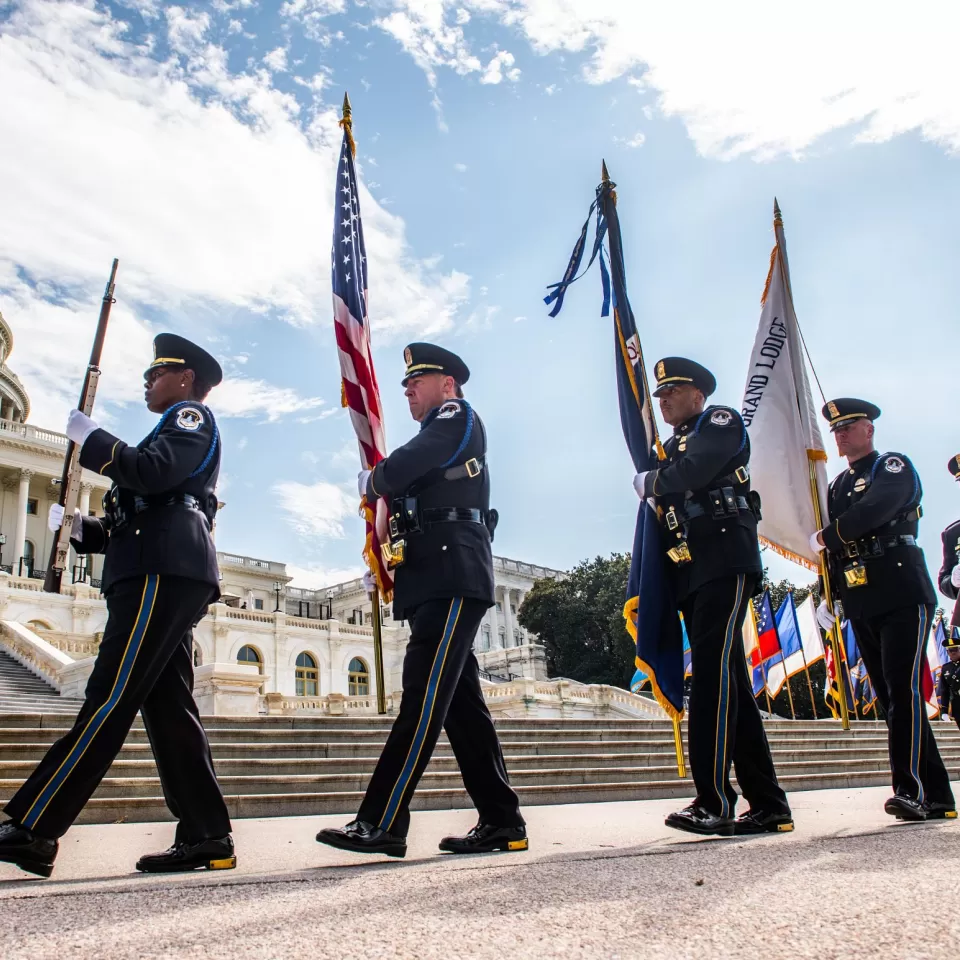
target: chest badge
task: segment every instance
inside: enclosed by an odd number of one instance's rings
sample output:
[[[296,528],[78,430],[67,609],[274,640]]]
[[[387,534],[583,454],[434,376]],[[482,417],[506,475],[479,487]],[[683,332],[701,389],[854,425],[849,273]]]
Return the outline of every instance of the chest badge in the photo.
[[[867,483],[866,478],[860,477],[855,481],[853,488],[854,492],[858,493],[862,493],[867,487]]]
[[[196,408],[187,407],[182,409],[177,413],[176,420],[176,424],[178,428],[191,432],[197,431],[202,425],[204,421],[202,413]]]
[[[899,474],[904,470],[905,464],[899,457],[891,456],[886,459],[884,463],[884,469],[888,472],[895,474]]]

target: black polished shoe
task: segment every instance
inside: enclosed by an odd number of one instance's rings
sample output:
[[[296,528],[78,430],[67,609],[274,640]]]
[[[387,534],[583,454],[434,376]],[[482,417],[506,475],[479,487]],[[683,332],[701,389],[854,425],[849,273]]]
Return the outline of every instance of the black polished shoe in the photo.
[[[927,820],[927,811],[925,805],[914,799],[900,794],[896,794],[885,802],[883,811],[901,821],[920,822]]]
[[[926,812],[926,819],[930,820],[945,819],[957,819],[958,815],[955,803],[927,802],[924,805]]]
[[[237,864],[232,836],[227,836],[222,838],[205,840],[197,843],[179,842],[167,850],[159,853],[143,855],[136,863],[136,870],[147,873],[185,872],[197,869],[219,870],[234,869]]]
[[[665,819],[665,825],[682,831],[705,835],[733,836],[735,822],[733,818],[725,818],[712,813],[695,802],[680,811],[672,813]]]
[[[526,851],[529,847],[525,826],[500,827],[490,824],[479,823],[464,836],[449,836],[442,839],[439,845],[440,850],[449,853],[460,854],[519,851]]]
[[[347,824],[344,828],[329,828],[321,830],[316,837],[316,841],[339,849],[354,852],[379,854],[399,858],[405,857],[407,848],[406,838],[397,836],[363,821],[357,820]]]
[[[0,825],[0,861],[10,863],[29,873],[46,878],[51,876],[59,845],[58,841],[40,837],[11,820]]]
[[[734,835],[738,836],[755,835],[766,833],[785,833],[794,831],[794,822],[790,813],[769,813],[751,810],[737,818],[734,825]]]

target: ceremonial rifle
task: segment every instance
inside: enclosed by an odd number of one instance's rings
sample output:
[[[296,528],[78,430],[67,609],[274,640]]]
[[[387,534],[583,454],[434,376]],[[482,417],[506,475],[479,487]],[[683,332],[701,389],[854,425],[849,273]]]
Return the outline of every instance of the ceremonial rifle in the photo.
[[[79,461],[80,447],[72,441],[68,441],[60,487],[59,504],[64,508],[63,521],[52,546],[43,585],[44,592],[60,593],[63,573],[68,563],[72,523],[79,499],[82,471]],[[113,296],[118,263],[115,257],[103,298],[93,345],[78,405],[78,409],[87,416],[91,415],[101,370],[99,365],[111,308],[115,301]]]

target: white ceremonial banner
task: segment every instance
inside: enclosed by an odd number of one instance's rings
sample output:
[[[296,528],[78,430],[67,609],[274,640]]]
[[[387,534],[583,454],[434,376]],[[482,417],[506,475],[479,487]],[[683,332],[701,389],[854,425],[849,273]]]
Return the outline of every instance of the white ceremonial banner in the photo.
[[[750,469],[752,489],[760,493],[763,517],[757,530],[762,541],[780,554],[812,570],[819,570],[819,559],[810,549],[808,537],[819,529],[814,513],[810,477],[810,461],[815,466],[822,516],[826,518],[826,455],[809,384],[791,291],[782,220],[776,201],[774,225],[776,238],[762,300],[760,322],[748,370],[742,412],[751,443]]]
[[[800,631],[804,659],[808,667],[825,656],[823,637],[816,619],[816,614],[813,596],[809,595],[797,608],[797,619]]]

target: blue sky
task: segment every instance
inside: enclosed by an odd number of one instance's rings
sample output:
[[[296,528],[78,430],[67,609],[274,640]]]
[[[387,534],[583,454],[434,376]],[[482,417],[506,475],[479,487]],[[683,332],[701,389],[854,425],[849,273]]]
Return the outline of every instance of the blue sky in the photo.
[[[166,5],[148,0],[114,4],[25,0],[0,4],[0,89],[19,92],[0,101],[0,308],[17,336],[11,363],[34,399],[33,422],[60,428],[76,394],[111,256],[122,261],[97,417],[130,441],[150,430],[139,384],[154,332],[170,329],[198,339],[224,360],[229,381],[210,398],[225,437],[220,549],[288,562],[299,583],[314,586],[358,572],[362,531],[354,512],[358,454],[340,399],[328,274],[339,104],[346,89],[353,103],[368,253],[374,348],[392,446],[414,433],[399,386],[404,343],[432,337],[462,354],[474,372],[467,393],[488,426],[495,506],[502,512],[495,549],[508,556],[562,568],[590,556],[629,549],[637,504],[616,411],[611,323],[600,318],[599,276],[586,277],[571,289],[561,317],[550,321],[542,301],[546,285],[559,279],[606,160],[617,183],[630,293],[648,363],[670,353],[693,356],[718,375],[717,401],[739,405],[769,259],[773,196],[783,208],[797,311],[826,393],[865,396],[884,407],[877,442],[912,456],[926,489],[922,539],[935,565],[941,529],[960,514],[960,493],[944,466],[960,445],[954,426],[960,131],[960,74],[946,5],[915,3],[908,19],[875,6],[804,4],[805,31],[791,11],[748,2],[673,11],[642,3],[527,0],[305,0]],[[776,575],[805,575],[774,557]]]

